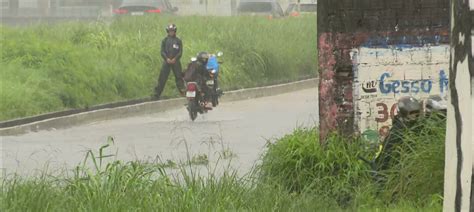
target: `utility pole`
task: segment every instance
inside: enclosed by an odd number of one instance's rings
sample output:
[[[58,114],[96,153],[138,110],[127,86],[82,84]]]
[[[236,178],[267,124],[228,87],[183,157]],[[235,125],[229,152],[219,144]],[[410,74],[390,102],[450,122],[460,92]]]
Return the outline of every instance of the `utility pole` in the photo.
[[[443,207],[444,211],[474,211],[473,183],[474,139],[473,114],[474,100],[473,95],[474,73],[472,42],[472,31],[473,11],[474,0],[451,0],[451,54],[449,80],[449,94],[447,121],[446,143],[444,193],[444,200]]]

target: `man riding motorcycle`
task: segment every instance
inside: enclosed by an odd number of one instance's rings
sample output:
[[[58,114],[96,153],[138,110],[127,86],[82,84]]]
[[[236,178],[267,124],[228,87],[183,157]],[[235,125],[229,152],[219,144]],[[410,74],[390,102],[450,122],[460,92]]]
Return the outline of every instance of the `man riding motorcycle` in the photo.
[[[223,93],[219,86],[219,79],[218,81],[220,70],[220,65],[218,64],[223,63],[217,59],[218,57],[222,56],[223,53],[221,52],[216,53],[218,54],[211,54],[209,55],[209,59],[207,63],[207,68],[210,74],[214,76],[215,82],[215,89],[217,93],[217,95],[221,96]]]
[[[412,97],[406,96],[399,99],[397,106],[398,114],[394,118],[392,122],[392,126],[390,130],[389,134],[385,139],[383,143],[382,150],[376,158],[373,164],[375,170],[380,171],[388,169],[391,165],[395,159],[399,158],[396,151],[392,151],[403,142],[403,137],[404,133],[408,130],[416,130],[417,126],[422,126],[417,124],[417,122],[422,113],[422,104],[416,99]]]
[[[394,117],[389,134],[384,141],[382,149],[380,153],[376,159],[374,164],[377,171],[379,171],[388,169],[393,161],[391,160],[398,158],[398,155],[393,151],[395,147],[403,143],[403,135],[407,130],[420,132],[425,124],[419,123],[427,120],[425,119],[435,118],[442,119],[446,118],[446,114],[447,108],[445,103],[439,95],[432,95],[424,103],[425,112],[423,118],[422,113],[422,103],[412,97],[404,97],[400,98],[397,104],[398,114]]]
[[[446,117],[447,111],[447,107],[446,102],[441,96],[437,95],[431,95],[425,102],[425,114],[428,116],[434,114],[434,113],[439,116],[443,116]]]
[[[425,127],[428,120],[436,121],[443,121],[446,117],[446,106],[441,97],[437,96],[431,96],[424,102],[425,112],[423,117],[423,103],[412,97],[407,96],[399,99],[397,103],[397,109],[398,113],[392,121],[392,126],[387,137],[386,137],[381,145],[381,150],[377,155],[374,160],[368,160],[360,156],[359,158],[370,165],[374,179],[378,184],[382,185],[387,181],[384,171],[388,170],[394,166],[400,161],[400,154],[407,151],[397,151],[397,148],[405,148],[404,142],[408,142],[405,140],[408,132],[420,132],[429,133]]]
[[[209,58],[209,54],[206,52],[201,52],[197,54],[196,60],[189,63],[186,71],[183,78],[185,82],[195,82],[197,83],[202,94],[204,95],[203,98],[206,102],[206,107],[208,107],[209,101],[209,93],[210,93],[209,89],[206,84],[206,81],[210,78],[209,75],[207,68],[207,62]]]

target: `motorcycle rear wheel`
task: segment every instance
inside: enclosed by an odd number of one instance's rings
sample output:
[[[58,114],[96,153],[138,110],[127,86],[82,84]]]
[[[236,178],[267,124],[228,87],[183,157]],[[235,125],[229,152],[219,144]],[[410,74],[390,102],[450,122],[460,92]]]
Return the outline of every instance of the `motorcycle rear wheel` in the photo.
[[[212,106],[215,107],[219,104],[218,95],[214,94],[216,95],[213,95],[212,100]]]
[[[196,105],[195,101],[189,101],[188,105],[188,109],[189,115],[192,121],[194,121],[197,117],[198,113],[197,109],[197,105]]]

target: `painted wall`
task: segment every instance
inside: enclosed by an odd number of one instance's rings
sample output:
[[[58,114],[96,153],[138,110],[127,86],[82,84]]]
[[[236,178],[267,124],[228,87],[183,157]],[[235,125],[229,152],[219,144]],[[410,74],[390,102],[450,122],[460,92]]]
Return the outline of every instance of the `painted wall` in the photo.
[[[440,95],[447,101],[448,88],[449,58],[450,50],[448,45],[440,45],[438,46],[425,46],[421,47],[399,46],[394,46],[390,48],[376,48],[364,47],[351,50],[351,55],[353,63],[354,81],[353,98],[355,109],[354,111],[355,123],[358,127],[358,131],[372,141],[382,140],[387,135],[391,125],[393,116],[396,115],[396,103],[399,98],[403,96],[412,96],[420,100],[426,99],[431,95]]]
[[[447,76],[449,57],[445,47],[449,44],[449,0],[342,0],[338,1],[324,0],[318,0],[318,38],[320,83],[319,87],[320,129],[321,141],[323,142],[328,133],[335,131],[347,135],[351,135],[368,131],[372,138],[377,136],[380,129],[390,124],[391,109],[394,101],[403,95],[413,95],[419,97],[426,97],[437,92],[442,69]],[[363,94],[362,85],[376,88],[375,93]],[[425,83],[431,83],[430,91],[424,92],[421,86],[429,86]],[[380,87],[382,78],[386,87]]]

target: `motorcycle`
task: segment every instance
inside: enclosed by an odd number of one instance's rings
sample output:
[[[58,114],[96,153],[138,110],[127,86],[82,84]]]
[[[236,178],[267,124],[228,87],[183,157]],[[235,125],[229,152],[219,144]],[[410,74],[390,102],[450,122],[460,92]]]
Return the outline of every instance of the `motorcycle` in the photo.
[[[186,97],[188,101],[187,105],[187,109],[189,113],[191,120],[194,121],[197,117],[198,113],[200,114],[207,113],[208,110],[212,110],[212,108],[210,108],[206,107],[206,103],[202,90],[196,82],[188,82],[187,85]]]
[[[224,54],[221,53],[223,52],[219,52],[215,55],[211,55],[206,65],[209,75],[208,79],[205,81],[205,85],[201,85],[197,82],[186,82],[186,97],[188,101],[187,106],[186,104],[191,120],[194,121],[197,117],[198,113],[201,114],[206,113],[214,107],[215,107],[219,104],[218,98],[222,95],[222,91],[218,88],[218,81],[217,81],[219,70],[219,64],[222,64],[216,59]],[[207,86],[207,93],[205,94],[201,86]],[[210,101],[212,104],[212,108],[206,104]],[[192,62],[196,61],[196,57],[191,59]]]
[[[208,60],[207,65],[207,69],[209,73],[209,80],[207,80],[206,84],[211,92],[210,96],[213,108],[214,107],[216,107],[219,103],[219,99],[223,94],[222,90],[218,87],[218,79],[220,67],[220,64],[222,64],[222,61],[218,60],[218,57],[220,57],[224,54],[221,52],[217,52],[217,54],[211,54]]]

